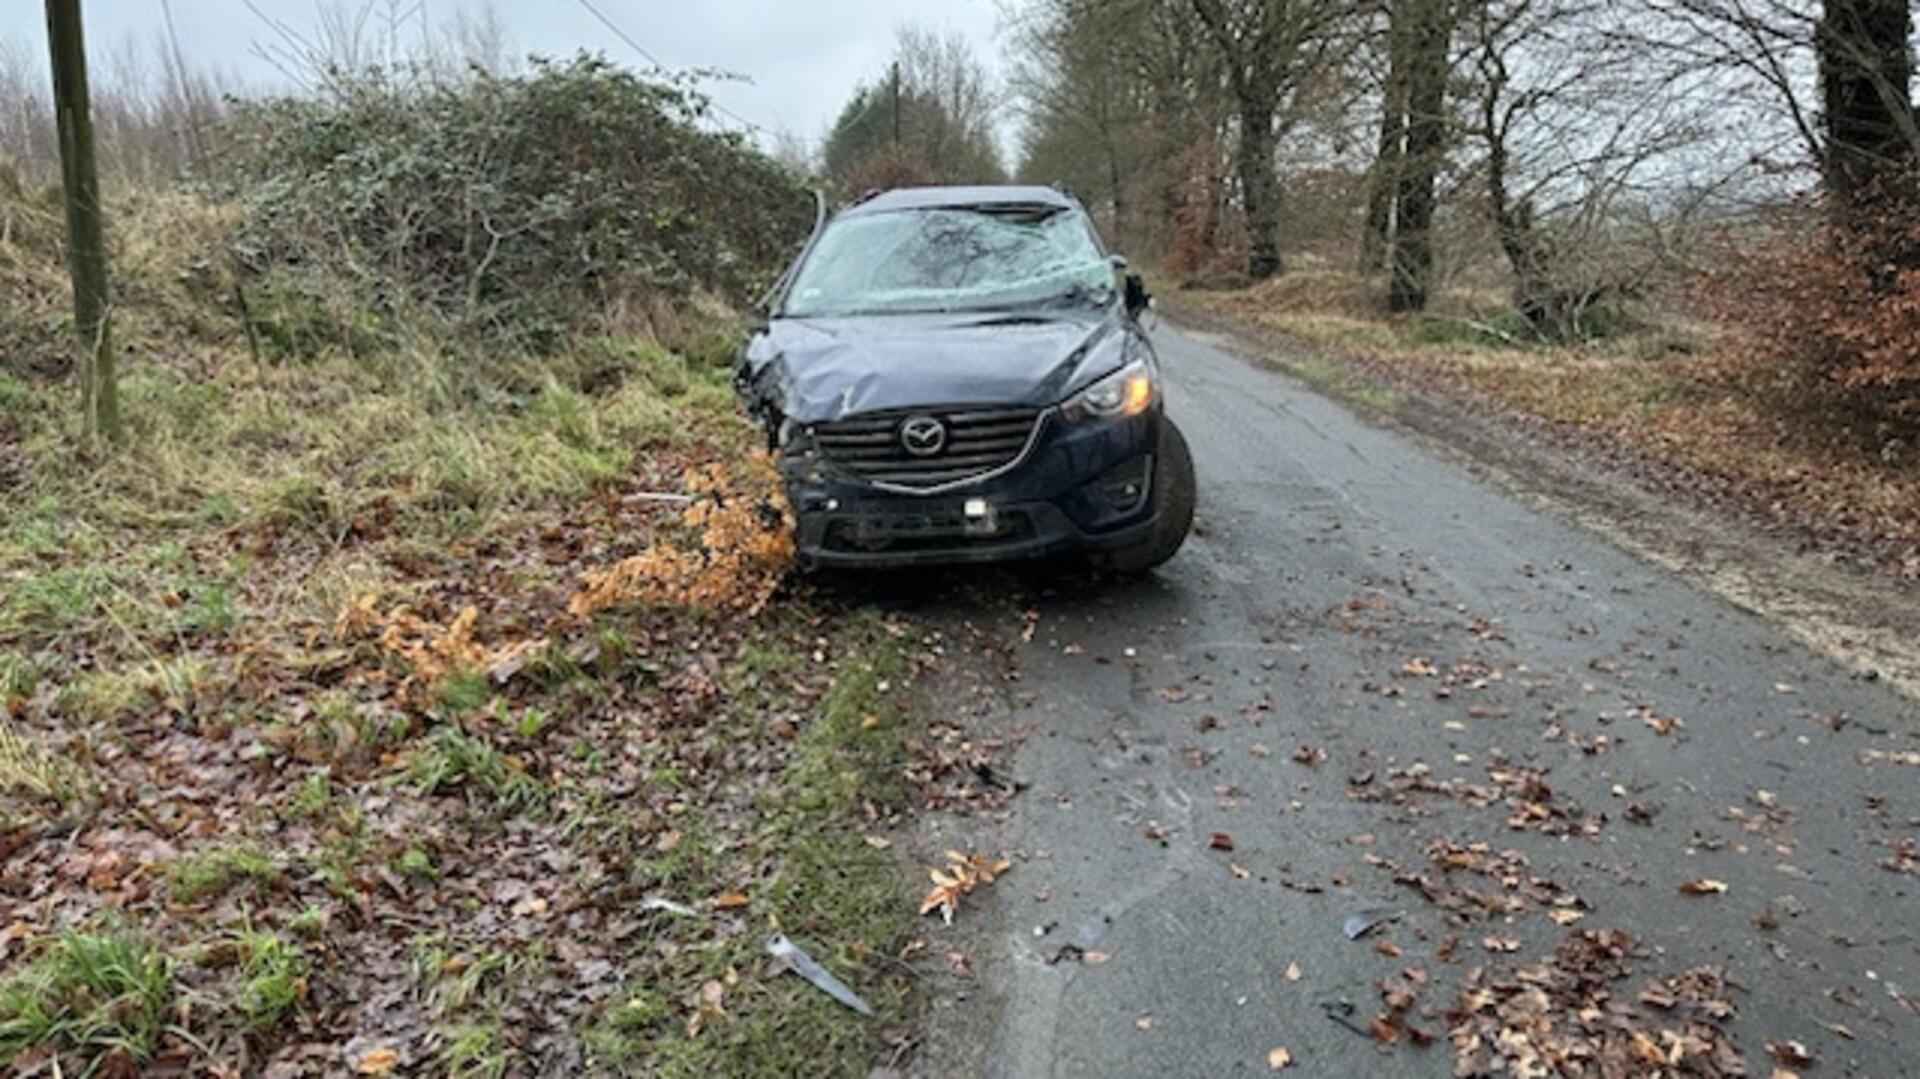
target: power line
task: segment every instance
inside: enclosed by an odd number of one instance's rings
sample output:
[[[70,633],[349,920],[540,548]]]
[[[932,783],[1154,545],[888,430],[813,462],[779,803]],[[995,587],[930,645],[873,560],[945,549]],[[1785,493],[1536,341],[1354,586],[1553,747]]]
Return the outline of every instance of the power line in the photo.
[[[604,14],[589,0],[579,0],[580,4],[607,29],[658,69],[667,70],[668,66],[642,46]]]
[[[579,0],[580,4],[611,33],[659,70],[666,71],[671,70],[668,65],[644,47],[615,23],[589,0]],[[732,110],[709,98],[707,104],[712,111],[733,120],[753,134],[763,134],[761,126],[743,117]]]

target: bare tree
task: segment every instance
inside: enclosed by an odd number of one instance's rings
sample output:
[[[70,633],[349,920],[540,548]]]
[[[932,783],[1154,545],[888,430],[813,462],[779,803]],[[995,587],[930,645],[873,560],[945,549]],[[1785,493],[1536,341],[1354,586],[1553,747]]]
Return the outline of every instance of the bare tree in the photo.
[[[1401,47],[1404,71],[1405,145],[1393,169],[1396,179],[1390,310],[1415,311],[1425,308],[1432,283],[1434,257],[1432,231],[1435,209],[1435,184],[1447,140],[1446,93],[1454,18],[1454,0],[1396,0],[1394,15],[1404,42]]]
[[[1672,85],[1649,80],[1644,51],[1622,46],[1614,9],[1604,0],[1475,0],[1462,28],[1468,40],[1473,84],[1469,134],[1478,144],[1487,212],[1513,277],[1515,306],[1535,332],[1556,337],[1580,336],[1587,315],[1600,301],[1638,291],[1649,268],[1644,260],[1626,257],[1620,234],[1627,222],[1658,223],[1660,215],[1635,212],[1660,202],[1681,205],[1672,171],[1707,135],[1702,118],[1712,105],[1675,92]]]
[[[938,35],[910,27],[899,30],[894,59],[884,80],[858,87],[828,134],[822,153],[823,171],[844,189],[859,190],[870,184],[894,185],[909,182],[978,182],[999,180],[1005,176],[993,130],[1000,94],[990,75],[963,37]]]
[[[1288,104],[1311,78],[1335,66],[1358,39],[1352,32],[1353,5],[1329,0],[1191,0],[1218,60],[1230,95],[1236,127],[1235,166],[1249,235],[1248,275],[1256,280],[1270,277],[1284,268],[1277,235],[1281,199],[1274,156],[1284,126],[1295,118]]]
[[[1374,273],[1385,269],[1392,239],[1393,210],[1399,187],[1399,168],[1406,138],[1408,101],[1407,84],[1408,68],[1407,45],[1410,5],[1381,0],[1373,16],[1383,27],[1372,39],[1370,57],[1384,73],[1379,86],[1379,128],[1375,156],[1369,172],[1369,187],[1358,266],[1361,273]]]
[[[1920,132],[1913,96],[1912,16],[1908,0],[1827,0],[1816,33],[1823,111],[1827,140],[1822,162],[1826,186],[1843,212],[1877,205],[1891,198],[1909,199],[1915,165],[1920,162]]]

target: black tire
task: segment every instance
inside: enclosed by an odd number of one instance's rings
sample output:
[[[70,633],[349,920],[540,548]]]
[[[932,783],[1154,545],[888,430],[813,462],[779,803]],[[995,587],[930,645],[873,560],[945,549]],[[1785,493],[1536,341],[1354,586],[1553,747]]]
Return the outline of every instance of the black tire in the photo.
[[[1095,567],[1121,574],[1144,574],[1166,562],[1180,549],[1191,529],[1196,501],[1196,477],[1189,449],[1183,435],[1171,420],[1163,419],[1160,441],[1154,463],[1151,491],[1156,510],[1153,527],[1145,539],[1132,546],[1096,554],[1091,561]]]

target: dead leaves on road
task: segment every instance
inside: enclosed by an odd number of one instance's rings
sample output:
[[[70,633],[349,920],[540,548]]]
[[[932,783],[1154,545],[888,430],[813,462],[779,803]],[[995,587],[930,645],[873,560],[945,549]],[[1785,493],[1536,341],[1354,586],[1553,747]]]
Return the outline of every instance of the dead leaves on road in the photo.
[[[951,925],[960,900],[981,886],[993,883],[997,877],[1011,868],[1012,862],[1005,857],[991,858],[982,854],[967,855],[949,849],[945,854],[948,865],[944,868],[931,868],[929,874],[934,886],[924,897],[918,911],[922,916],[938,910],[946,924]]]
[[[1465,1077],[1508,1075],[1525,1078],[1571,1074],[1728,1077],[1748,1075],[1743,1059],[1724,1029],[1734,1014],[1721,973],[1704,968],[1647,983],[1631,1004],[1613,985],[1628,976],[1628,960],[1637,951],[1637,940],[1621,931],[1585,931],[1568,936],[1545,963],[1497,975],[1475,970],[1459,997],[1451,1037],[1457,1056],[1455,1075]]]

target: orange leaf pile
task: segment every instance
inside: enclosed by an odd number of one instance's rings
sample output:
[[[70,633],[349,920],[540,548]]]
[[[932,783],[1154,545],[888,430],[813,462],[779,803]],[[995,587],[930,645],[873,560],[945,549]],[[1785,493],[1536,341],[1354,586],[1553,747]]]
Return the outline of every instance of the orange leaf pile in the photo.
[[[918,912],[923,916],[939,909],[946,924],[951,924],[960,899],[973,893],[978,886],[993,883],[997,876],[1011,868],[1012,862],[1004,857],[993,859],[981,854],[967,855],[950,849],[946,854],[948,865],[945,869],[933,868],[928,872],[934,885],[923,900]]]
[[[685,483],[693,499],[681,516],[687,535],[660,540],[639,554],[585,574],[582,585],[568,603],[568,613],[578,619],[621,604],[638,603],[753,614],[761,610],[777,588],[794,556],[793,517],[773,458],[759,453],[737,469],[718,464],[688,471]]]

